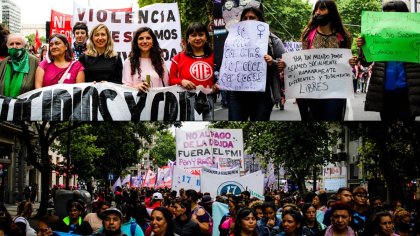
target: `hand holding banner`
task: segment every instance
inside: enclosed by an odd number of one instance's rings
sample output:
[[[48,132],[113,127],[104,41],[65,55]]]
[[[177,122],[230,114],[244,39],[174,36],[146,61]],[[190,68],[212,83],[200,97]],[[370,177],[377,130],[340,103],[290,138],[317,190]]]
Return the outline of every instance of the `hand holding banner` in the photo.
[[[221,64],[219,83],[221,89],[236,91],[265,91],[266,76],[267,70],[267,64],[264,59],[264,55],[267,55],[269,32],[269,25],[263,22],[257,21],[242,21],[229,27],[229,34],[225,42],[222,65]]]

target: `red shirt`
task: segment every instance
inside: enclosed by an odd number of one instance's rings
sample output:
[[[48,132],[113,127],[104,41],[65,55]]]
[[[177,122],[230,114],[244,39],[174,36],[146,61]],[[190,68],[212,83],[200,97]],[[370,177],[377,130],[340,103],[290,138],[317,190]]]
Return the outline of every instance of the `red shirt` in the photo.
[[[214,56],[213,52],[209,57],[191,57],[187,56],[184,52],[182,52],[173,57],[171,66],[170,70],[169,81],[170,85],[181,85],[181,81],[184,79],[188,80],[192,82],[197,86],[202,85],[205,87],[211,87],[214,83]]]

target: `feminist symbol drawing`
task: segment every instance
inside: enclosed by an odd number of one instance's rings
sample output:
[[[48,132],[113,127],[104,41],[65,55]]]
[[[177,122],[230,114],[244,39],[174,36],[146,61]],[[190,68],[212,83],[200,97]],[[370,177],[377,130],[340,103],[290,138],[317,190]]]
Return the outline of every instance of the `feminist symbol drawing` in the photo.
[[[416,58],[418,63],[420,63],[420,39],[415,39],[411,42],[410,46],[413,50],[417,52],[417,56]]]
[[[257,27],[257,30],[261,33],[257,34],[260,36],[261,39],[263,35],[263,32],[265,32],[265,26],[261,24],[260,23]]]

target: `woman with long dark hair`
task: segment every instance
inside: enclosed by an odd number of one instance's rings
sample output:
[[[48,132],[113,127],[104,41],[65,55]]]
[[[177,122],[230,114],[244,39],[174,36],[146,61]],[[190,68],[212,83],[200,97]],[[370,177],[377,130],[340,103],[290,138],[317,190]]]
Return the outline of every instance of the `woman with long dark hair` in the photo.
[[[188,25],[185,39],[187,43],[184,51],[176,55],[172,58],[172,62],[170,70],[169,81],[170,85],[179,85],[188,90],[195,90],[198,85],[208,89],[203,93],[200,92],[195,99],[196,101],[195,105],[190,109],[194,109],[203,116],[203,120],[213,120],[213,107],[214,101],[212,97],[205,94],[213,93],[219,89],[215,86],[214,71],[214,54],[209,42],[210,36],[206,26],[199,22],[193,22]]]
[[[146,92],[151,87],[163,87],[169,85],[169,78],[167,69],[162,58],[162,51],[159,45],[159,43],[155,35],[151,29],[147,27],[141,27],[135,32],[131,46],[131,51],[124,64],[123,71],[123,84],[128,86],[137,88],[141,91]],[[150,77],[150,81],[145,80],[148,74]]]
[[[302,223],[304,235],[307,236],[314,236],[319,232],[325,228],[325,227],[326,226],[319,222],[318,221],[316,217],[317,215],[317,211],[315,206],[311,203],[307,203],[302,206],[303,219]]]
[[[174,232],[179,235],[192,236],[199,235],[201,234],[200,229],[197,223],[191,220],[191,203],[187,200],[185,200],[178,198],[174,201],[173,215],[175,216],[174,223]]]
[[[255,211],[251,208],[246,207],[239,210],[236,215],[236,218],[234,226],[233,235],[236,236],[258,236],[256,215]]]
[[[152,211],[151,216],[151,236],[174,236],[174,224],[172,218],[172,214],[167,208],[163,207],[157,207]]]
[[[270,32],[269,39],[268,55],[264,55],[264,60],[266,61],[268,68],[267,72],[265,92],[253,92],[233,91],[229,92],[229,103],[228,105],[229,109],[228,114],[229,120],[238,121],[245,121],[249,119],[252,121],[266,121],[270,120],[271,112],[273,108],[274,102],[280,102],[280,79],[276,59],[280,58],[285,51],[282,41],[277,36]],[[251,7],[243,10],[240,21],[252,20],[264,22],[263,13],[257,8]]]
[[[301,35],[302,49],[341,48],[351,49],[352,39],[350,34],[345,28],[343,24],[335,2],[334,0],[318,0],[316,3],[309,22]],[[346,99],[338,99],[334,98],[322,99],[309,99],[297,98],[296,101],[298,105],[302,121],[343,121],[345,116],[346,104]],[[278,66],[280,70],[284,69],[285,64],[281,61]],[[351,58],[349,62],[353,67],[356,62],[355,58]]]

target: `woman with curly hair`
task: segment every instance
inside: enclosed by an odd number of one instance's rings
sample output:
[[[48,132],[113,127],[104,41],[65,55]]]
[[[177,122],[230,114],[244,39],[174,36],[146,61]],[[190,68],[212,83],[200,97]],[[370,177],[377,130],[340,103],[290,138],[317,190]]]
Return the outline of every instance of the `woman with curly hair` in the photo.
[[[140,27],[134,34],[130,53],[124,64],[123,71],[123,77],[122,81],[124,85],[136,88],[145,93],[151,87],[163,87],[169,85],[169,78],[167,69],[161,56],[162,52],[157,39],[151,28],[145,27]],[[147,75],[150,75],[150,81],[146,80]]]

